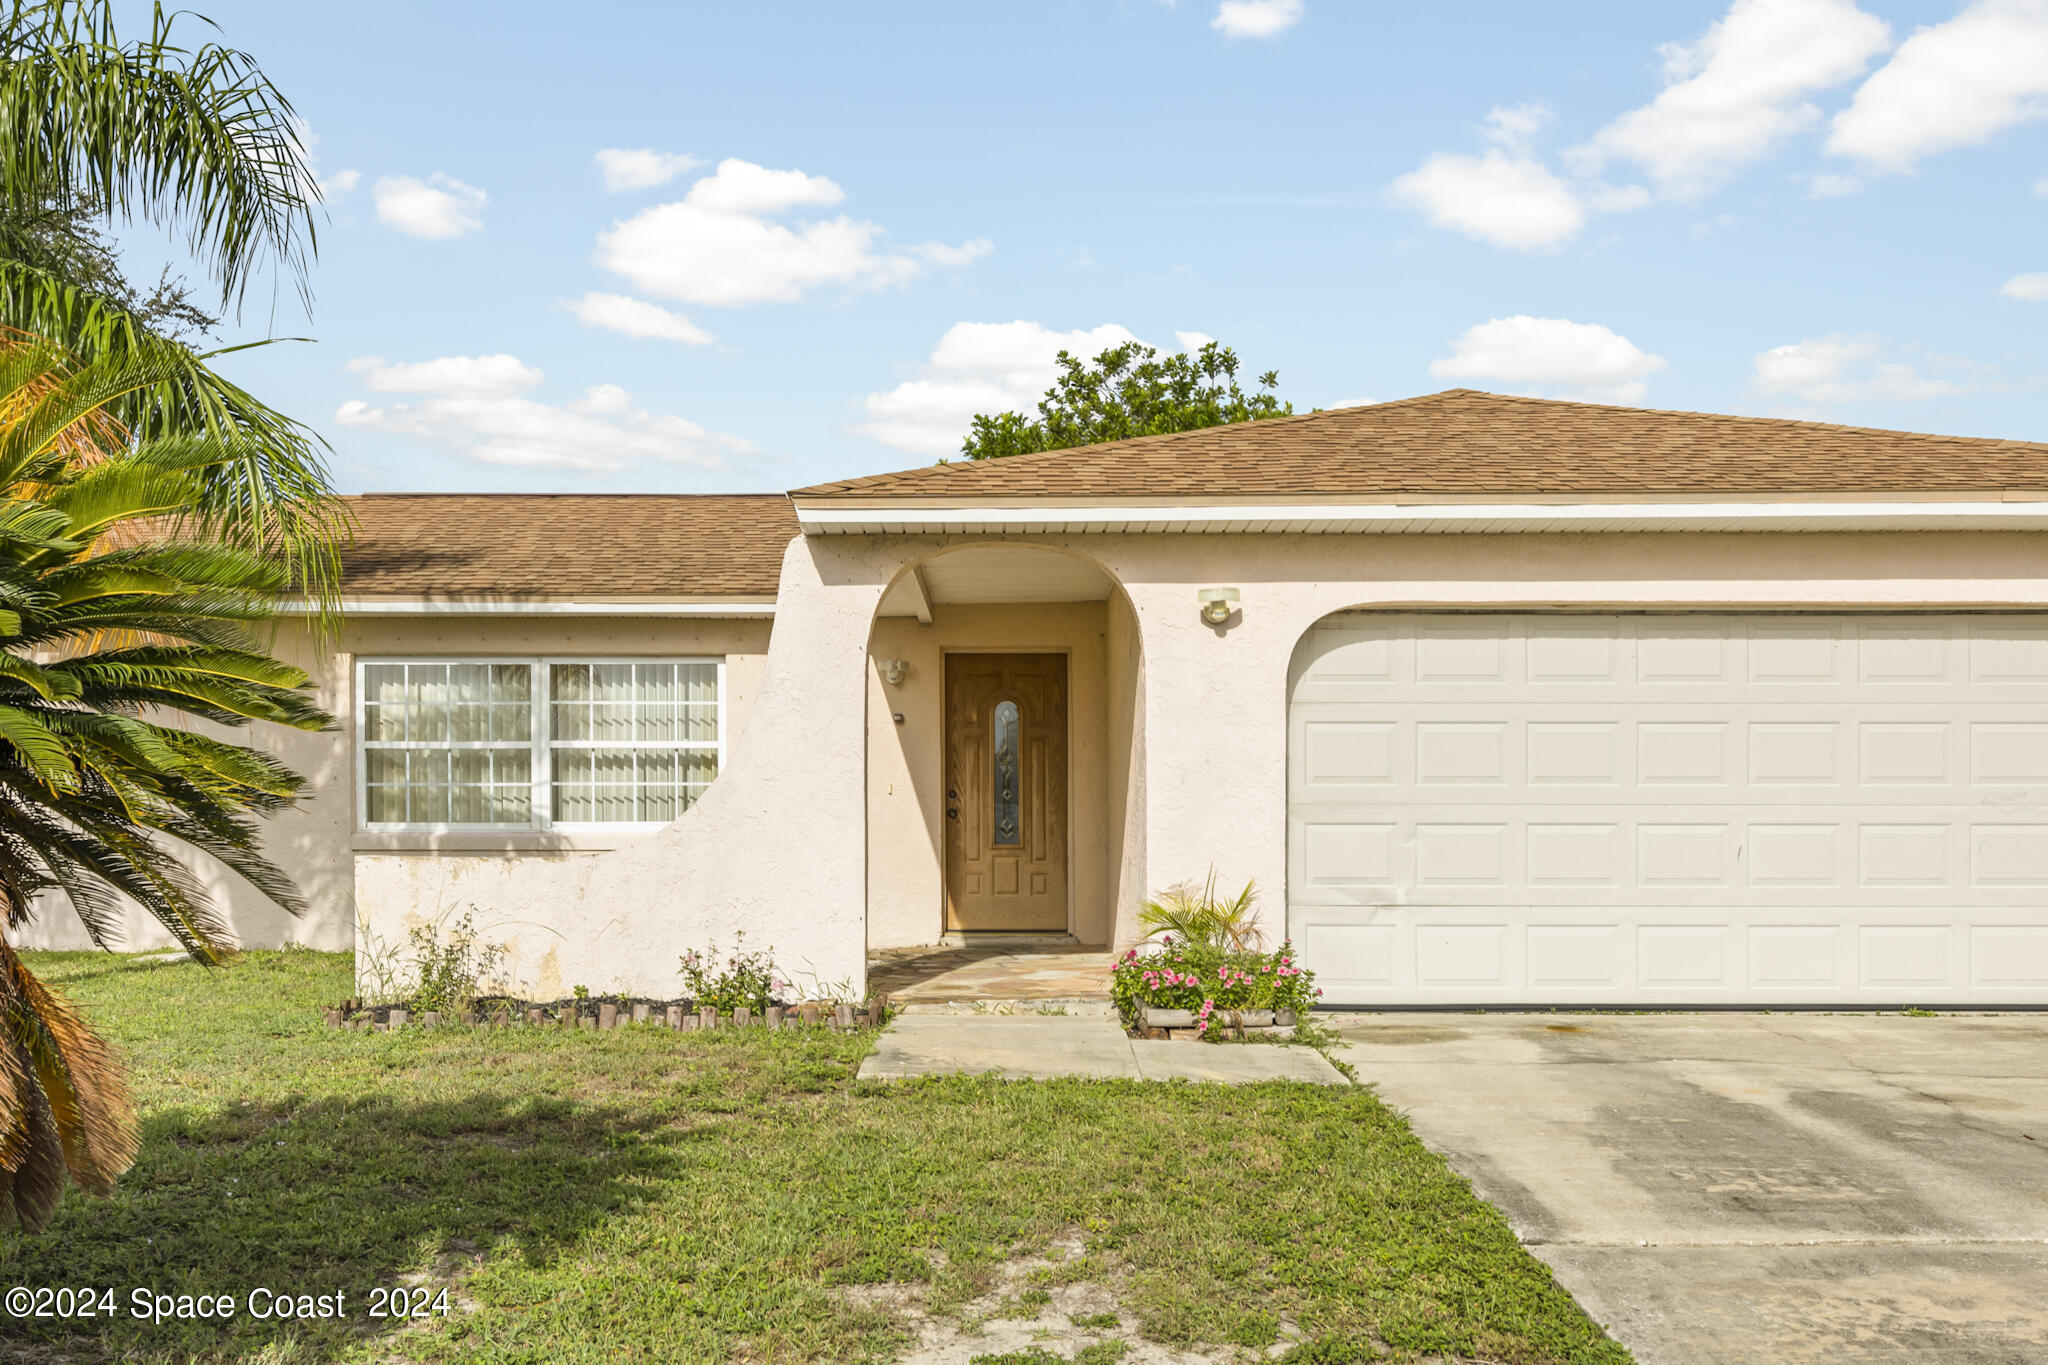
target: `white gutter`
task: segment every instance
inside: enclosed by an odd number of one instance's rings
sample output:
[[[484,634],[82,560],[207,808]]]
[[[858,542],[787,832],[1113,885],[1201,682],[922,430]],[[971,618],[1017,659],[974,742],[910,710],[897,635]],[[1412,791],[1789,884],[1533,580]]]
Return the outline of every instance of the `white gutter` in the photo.
[[[578,602],[573,600],[498,598],[397,598],[364,597],[341,599],[340,614],[351,616],[401,616],[446,615],[485,616],[529,615],[760,618],[773,616],[776,607],[773,601],[748,600],[679,602],[645,601]],[[313,604],[300,602],[282,608],[289,614],[309,614],[316,609]]]
[[[1191,533],[1370,533],[1703,531],[2048,529],[2048,500],[1923,502],[1537,503],[1141,505],[1057,506],[1027,503],[953,507],[910,504],[886,506],[848,502],[796,506],[801,529],[808,535],[856,534],[1025,532],[1059,534],[1142,532]]]

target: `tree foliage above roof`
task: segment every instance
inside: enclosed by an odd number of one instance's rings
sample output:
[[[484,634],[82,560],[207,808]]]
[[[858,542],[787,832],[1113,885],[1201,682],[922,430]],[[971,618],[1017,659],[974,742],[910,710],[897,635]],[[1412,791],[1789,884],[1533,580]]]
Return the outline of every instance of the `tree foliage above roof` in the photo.
[[[212,334],[222,321],[219,311],[196,303],[191,286],[165,266],[156,282],[146,290],[129,279],[115,243],[108,239],[110,223],[105,203],[83,194],[56,194],[42,202],[0,203],[0,259],[68,282],[130,316],[141,329],[166,340],[177,341]]]
[[[1015,412],[976,415],[961,451],[970,460],[981,460],[1292,415],[1292,405],[1277,398],[1278,372],[1259,374],[1254,391],[1247,392],[1238,383],[1239,360],[1232,350],[1211,340],[1195,353],[1179,352],[1161,358],[1157,349],[1132,341],[1103,351],[1093,362],[1085,362],[1062,350],[1056,359],[1062,373],[1038,405],[1037,419]]]

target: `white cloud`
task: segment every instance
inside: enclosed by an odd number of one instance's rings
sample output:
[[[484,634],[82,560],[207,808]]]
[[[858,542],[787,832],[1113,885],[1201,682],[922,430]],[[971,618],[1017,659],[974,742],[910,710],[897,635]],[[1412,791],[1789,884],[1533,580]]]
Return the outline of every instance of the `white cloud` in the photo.
[[[1231,38],[1271,38],[1298,23],[1305,13],[1304,0],[1223,0],[1211,22],[1212,28]]]
[[[380,178],[373,191],[378,218],[384,224],[410,236],[427,240],[448,240],[482,229],[480,214],[488,200],[485,192],[438,172],[424,180],[406,176]]]
[[[1855,175],[1836,173],[1816,173],[1809,179],[1809,198],[1822,199],[1846,196],[1860,192],[1863,188],[1863,181]]]
[[[722,161],[714,173],[694,183],[685,198],[693,207],[712,212],[739,214],[773,214],[797,207],[832,207],[845,199],[843,188],[827,177],[810,175],[798,170],[772,170],[733,157]]]
[[[987,238],[972,238],[956,246],[935,242],[920,244],[907,248],[912,254],[932,265],[949,268],[963,267],[991,253],[994,249],[993,243]]]
[[[1634,402],[1644,394],[1646,377],[1667,368],[1664,358],[1644,351],[1606,326],[1519,315],[1494,319],[1468,329],[1453,345],[1453,355],[1431,363],[1430,372],[1437,377],[1498,383],[1520,392],[1547,391],[1561,396],[1597,401]]]
[[[2048,272],[2032,272],[2019,275],[2007,280],[1998,292],[2004,297],[2027,302],[2048,302]]]
[[[630,192],[659,186],[702,164],[701,159],[690,155],[660,152],[650,148],[629,149],[607,148],[596,152],[594,160],[600,171],[605,189],[610,192]]]
[[[2034,184],[2034,194],[2041,197],[2048,197],[2048,177],[2045,177]]]
[[[1875,339],[1837,334],[1773,348],[1753,357],[1752,387],[1764,395],[1806,403],[1827,405],[1874,400],[1920,400],[1949,396],[1960,391],[1949,381],[1924,377],[1906,362],[1882,360],[1882,349]]]
[[[556,406],[526,396],[545,376],[508,354],[477,357],[455,356],[408,364],[390,364],[371,356],[348,365],[372,391],[416,395],[415,401],[378,406],[356,398],[343,403],[333,417],[338,426],[408,440],[484,464],[529,469],[552,469],[601,477],[653,462],[716,471],[756,452],[743,438],[711,431],[688,419],[639,409],[625,390],[609,383],[592,386],[579,398]]]
[[[351,361],[344,367],[348,372],[362,375],[367,386],[378,392],[415,393],[481,397],[502,396],[523,392],[537,386],[544,378],[542,371],[525,365],[512,355],[500,353],[476,357],[454,356],[413,363],[388,363],[377,357],[363,357]]]
[[[1062,349],[1088,361],[1110,347],[1137,340],[1129,331],[1112,323],[1086,330],[1060,332],[1021,319],[1007,323],[959,323],[949,328],[922,369],[922,374],[889,390],[865,396],[860,405],[865,415],[852,429],[898,449],[929,457],[956,454],[976,414],[1016,411],[1030,415],[1059,372],[1055,358]]]
[[[1945,23],[1916,30],[1883,67],[1866,80],[1848,107],[1836,115],[1827,150],[1884,171],[1908,171],[1919,158],[1951,148],[1981,143],[2012,124],[2048,116],[2048,0],[1979,0]]]
[[[1531,150],[1536,136],[1555,116],[1540,102],[1492,108],[1484,119],[1479,132],[1495,146],[1477,156],[1440,154],[1431,157],[1417,170],[1397,179],[1389,189],[1395,199],[1427,214],[1434,225],[1491,244],[1521,250],[1551,250],[1577,237],[1591,211],[1616,212],[1637,209],[1649,201],[1647,192],[1636,186],[1616,187],[1594,181],[1573,185],[1553,173]]]
[[[846,217],[783,223],[774,219],[799,207],[828,207],[842,201],[845,192],[829,178],[773,169],[729,158],[693,184],[681,201],[653,206],[615,225],[598,238],[597,263],[650,293],[687,302],[723,306],[795,301],[812,288],[833,284],[861,289],[905,281],[921,273],[927,264],[964,265],[993,248],[982,238],[954,246],[930,242],[903,252],[882,252],[875,245],[883,230],[876,224]]]
[[[1575,237],[1583,229],[1587,210],[1570,186],[1529,155],[1493,147],[1478,156],[1440,154],[1430,157],[1420,168],[1397,179],[1390,188],[1393,198],[1425,213],[1435,225],[1498,246],[1524,250],[1554,249]]]
[[[352,169],[344,169],[320,180],[319,183],[323,199],[331,200],[347,194],[357,188],[361,180],[361,173]]]
[[[1667,197],[1696,198],[1719,185],[1743,166],[1769,153],[1784,138],[1819,121],[1821,114],[1805,97],[1855,78],[1890,41],[1889,26],[1847,0],[1734,0],[1727,13],[1694,42],[1663,45],[1665,87],[1651,103],[1619,116],[1570,155],[1575,169],[1594,174],[1611,159],[1639,164]]]
[[[1174,331],[1175,340],[1185,352],[1197,353],[1205,346],[1213,343],[1217,339],[1198,331]]]
[[[672,340],[701,345],[713,342],[717,338],[684,316],[650,302],[612,293],[591,292],[567,305],[582,324],[641,338]]]

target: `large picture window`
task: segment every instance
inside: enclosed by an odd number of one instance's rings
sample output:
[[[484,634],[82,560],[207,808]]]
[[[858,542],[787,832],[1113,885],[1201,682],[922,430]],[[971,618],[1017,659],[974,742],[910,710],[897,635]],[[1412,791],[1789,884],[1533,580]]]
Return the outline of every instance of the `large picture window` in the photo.
[[[361,820],[371,829],[520,828],[653,826],[681,816],[717,775],[723,754],[723,663],[718,660],[363,660],[358,669]]]

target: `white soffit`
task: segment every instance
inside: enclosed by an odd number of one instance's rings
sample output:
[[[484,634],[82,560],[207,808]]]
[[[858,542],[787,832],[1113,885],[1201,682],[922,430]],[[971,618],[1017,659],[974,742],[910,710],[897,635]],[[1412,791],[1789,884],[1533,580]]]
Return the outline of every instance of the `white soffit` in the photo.
[[[1063,506],[1035,503],[951,507],[927,505],[798,504],[799,523],[806,534],[1188,533],[1405,534],[1548,532],[1987,530],[2048,530],[2048,501],[2030,500],[1795,502],[1532,503],[1140,505]]]
[[[917,580],[921,575],[924,594],[930,604],[996,604],[1105,601],[1113,588],[1108,576],[1087,561],[1052,551],[1022,545],[989,545],[970,547],[940,555],[899,578],[884,598],[878,613],[886,617],[917,617]]]
[[[747,600],[675,602],[657,601],[584,601],[526,598],[425,598],[365,597],[342,599],[338,607],[344,616],[420,616],[459,615],[482,616],[529,615],[764,618],[775,615],[775,602]],[[309,603],[293,603],[282,609],[289,614],[310,614],[317,609]]]

